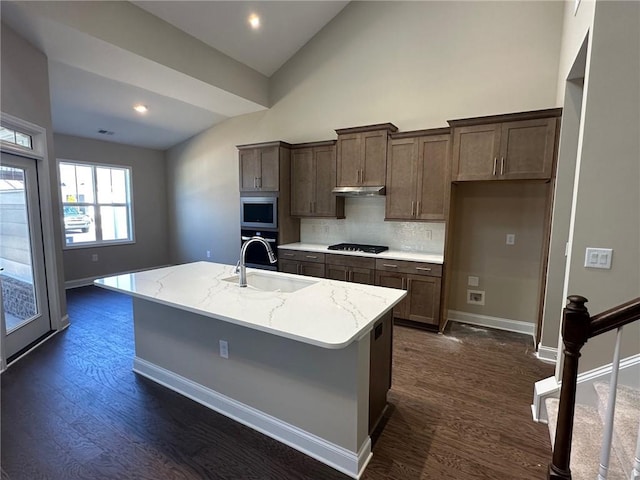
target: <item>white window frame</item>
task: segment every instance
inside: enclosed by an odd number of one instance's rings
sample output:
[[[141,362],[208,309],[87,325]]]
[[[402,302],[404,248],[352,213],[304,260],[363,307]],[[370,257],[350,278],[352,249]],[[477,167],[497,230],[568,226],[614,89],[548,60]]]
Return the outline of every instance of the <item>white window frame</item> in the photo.
[[[107,164],[65,159],[57,159],[58,177],[60,174],[60,164],[68,164],[84,166],[92,168],[92,177],[94,202],[75,202],[71,203],[63,201],[61,185],[58,186],[58,195],[61,207],[61,213],[62,231],[63,239],[62,244],[64,250],[72,250],[86,248],[92,248],[104,246],[135,244],[134,213],[133,195],[132,191],[133,187],[133,170],[131,166],[125,165]],[[96,240],[78,243],[67,244],[64,223],[64,208],[67,206],[82,207],[94,207],[94,218],[96,233]],[[118,169],[127,170],[128,187],[127,192],[127,203],[116,203],[102,204],[98,202],[96,168]],[[130,238],[126,239],[106,240],[98,239],[101,234],[101,227],[100,206],[123,206],[128,207],[128,226],[130,234]]]

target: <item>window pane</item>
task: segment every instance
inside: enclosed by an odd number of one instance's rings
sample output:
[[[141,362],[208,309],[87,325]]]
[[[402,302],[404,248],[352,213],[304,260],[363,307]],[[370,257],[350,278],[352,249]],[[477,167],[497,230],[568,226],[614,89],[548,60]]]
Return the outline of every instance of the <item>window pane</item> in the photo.
[[[27,148],[32,148],[32,141],[31,136],[18,132],[16,132],[16,144],[20,145]]]
[[[123,206],[112,207],[110,206],[101,206],[100,209],[102,233],[102,240],[124,240],[129,239],[129,226],[127,216],[127,207]]]
[[[98,193],[98,203],[127,203],[127,171],[123,169],[100,168],[99,166],[96,170]]]
[[[8,129],[4,127],[0,127],[0,140],[6,141],[11,143],[15,143],[15,132],[12,130]]]
[[[88,166],[60,163],[60,176],[62,201],[73,203],[77,202],[84,203],[94,203],[92,167]]]
[[[64,212],[64,221],[66,245],[74,245],[79,243],[92,242],[96,242],[95,215],[94,207],[90,206],[81,206],[66,204],[63,206]]]

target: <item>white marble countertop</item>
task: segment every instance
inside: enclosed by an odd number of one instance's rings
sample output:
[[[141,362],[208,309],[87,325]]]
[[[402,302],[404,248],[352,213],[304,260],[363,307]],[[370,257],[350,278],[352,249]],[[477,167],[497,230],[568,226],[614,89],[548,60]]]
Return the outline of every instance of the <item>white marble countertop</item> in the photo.
[[[359,252],[332,250],[328,250],[328,245],[298,242],[278,246],[278,248],[296,250],[335,254],[372,257],[377,258],[412,261],[425,262],[437,264],[443,264],[443,255],[441,254],[406,251],[394,250],[388,250],[378,254]]]
[[[95,285],[158,303],[321,347],[334,349],[343,348],[367,334],[379,318],[401,300],[407,294],[403,290],[329,280],[247,268],[247,275],[256,272],[261,275],[313,282],[313,284],[291,293],[258,290],[250,287],[244,288],[222,279],[233,276],[235,267],[203,261],[114,276],[95,280]]]

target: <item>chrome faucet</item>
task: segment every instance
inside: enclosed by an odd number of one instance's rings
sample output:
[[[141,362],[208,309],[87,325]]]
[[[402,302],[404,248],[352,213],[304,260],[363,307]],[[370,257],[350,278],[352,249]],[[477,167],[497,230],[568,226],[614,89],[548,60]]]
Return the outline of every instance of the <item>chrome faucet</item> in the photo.
[[[248,240],[243,243],[240,254],[240,258],[236,266],[235,273],[239,273],[239,287],[245,287],[247,286],[245,261],[246,251],[248,247],[251,243],[258,242],[264,245],[267,251],[268,257],[271,264],[276,263],[277,259],[270,245],[264,238],[257,236],[253,236]]]

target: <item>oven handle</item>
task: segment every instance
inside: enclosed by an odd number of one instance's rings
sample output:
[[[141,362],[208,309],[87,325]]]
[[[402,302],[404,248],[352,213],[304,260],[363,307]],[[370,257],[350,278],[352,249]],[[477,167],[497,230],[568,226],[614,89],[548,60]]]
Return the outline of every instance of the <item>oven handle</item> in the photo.
[[[274,239],[262,237],[259,237],[270,243],[276,243],[276,240]],[[247,241],[251,239],[253,237],[245,236],[241,236],[241,240],[243,241]]]

